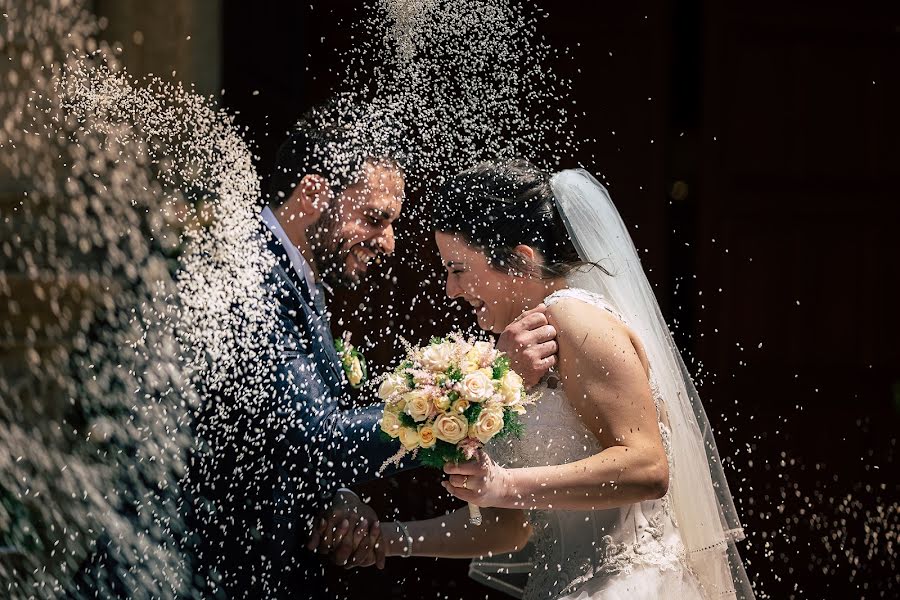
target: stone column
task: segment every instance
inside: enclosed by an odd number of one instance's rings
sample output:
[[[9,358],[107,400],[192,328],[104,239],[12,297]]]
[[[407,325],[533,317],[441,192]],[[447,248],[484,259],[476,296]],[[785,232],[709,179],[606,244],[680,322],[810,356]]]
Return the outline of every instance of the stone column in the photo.
[[[198,93],[218,95],[221,89],[222,53],[222,33],[221,28],[222,0],[94,0],[94,10],[106,26],[103,36],[110,43],[118,42],[122,50],[120,59],[134,76],[153,74],[168,80],[180,81],[187,86],[193,84]]]

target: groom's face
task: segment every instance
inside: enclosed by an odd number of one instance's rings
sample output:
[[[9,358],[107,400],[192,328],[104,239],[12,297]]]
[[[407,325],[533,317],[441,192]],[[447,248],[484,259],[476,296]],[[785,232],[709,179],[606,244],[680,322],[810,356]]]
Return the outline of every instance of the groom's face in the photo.
[[[314,227],[313,249],[319,273],[325,281],[332,285],[353,286],[364,276],[372,262],[379,262],[382,257],[393,252],[395,243],[393,223],[400,213],[404,196],[404,181],[402,173],[394,163],[369,161],[364,164],[359,180],[347,188],[340,194]]]

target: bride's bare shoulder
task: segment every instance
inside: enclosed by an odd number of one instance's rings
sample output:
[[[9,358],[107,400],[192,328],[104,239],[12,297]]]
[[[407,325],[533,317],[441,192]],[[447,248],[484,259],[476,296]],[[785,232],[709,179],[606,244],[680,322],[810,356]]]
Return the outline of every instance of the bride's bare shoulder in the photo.
[[[558,299],[547,308],[546,314],[549,322],[557,330],[557,341],[560,347],[562,360],[566,350],[584,352],[593,359],[601,361],[605,358],[621,357],[623,353],[634,356],[647,368],[647,359],[641,343],[636,334],[619,317],[603,306],[573,297],[564,297]]]
[[[607,309],[599,305],[574,297],[561,297],[548,306],[546,313],[548,320],[556,329],[559,336],[564,336],[568,338],[572,336],[587,336],[617,334],[630,335],[629,328],[615,315]]]

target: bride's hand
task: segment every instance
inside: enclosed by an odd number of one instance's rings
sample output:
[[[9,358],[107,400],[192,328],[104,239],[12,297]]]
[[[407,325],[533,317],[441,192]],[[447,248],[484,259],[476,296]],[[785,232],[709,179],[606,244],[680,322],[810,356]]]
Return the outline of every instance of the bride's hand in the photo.
[[[530,388],[538,384],[542,378],[557,362],[556,354],[559,346],[555,340],[557,333],[554,327],[550,325],[546,315],[547,308],[543,303],[533,309],[524,312],[504,329],[497,342],[497,349],[507,354],[510,360],[512,369],[522,377],[526,388]]]
[[[479,450],[473,460],[460,463],[447,463],[444,468],[444,472],[450,475],[447,481],[441,483],[455,497],[480,507],[505,507],[512,488],[509,470],[497,465],[483,450]]]

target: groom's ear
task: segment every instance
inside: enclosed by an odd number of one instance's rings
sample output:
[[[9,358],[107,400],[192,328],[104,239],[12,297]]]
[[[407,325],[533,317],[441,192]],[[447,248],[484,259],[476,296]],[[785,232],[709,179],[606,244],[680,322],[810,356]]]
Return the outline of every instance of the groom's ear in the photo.
[[[296,187],[292,195],[292,199],[296,198],[303,213],[316,219],[330,206],[333,200],[333,195],[330,187],[324,177],[316,174],[308,174],[304,176]]]

